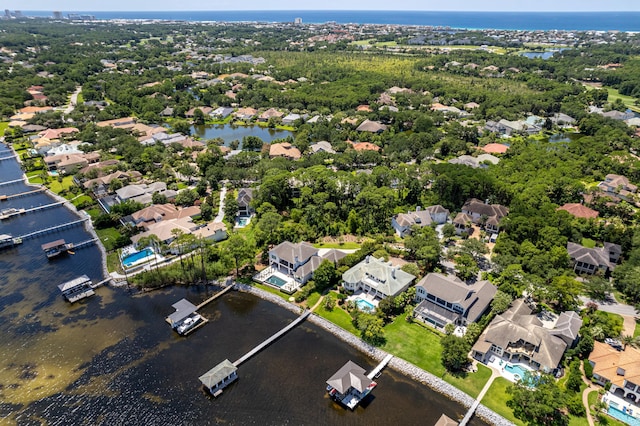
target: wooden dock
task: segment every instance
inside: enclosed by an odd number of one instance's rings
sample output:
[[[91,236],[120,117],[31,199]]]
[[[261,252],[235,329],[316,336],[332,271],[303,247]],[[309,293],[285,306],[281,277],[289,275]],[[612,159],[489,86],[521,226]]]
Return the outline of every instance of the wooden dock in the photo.
[[[233,285],[230,285],[225,288],[214,295],[208,299],[196,306],[196,309],[200,309],[205,306],[209,303],[225,294],[226,292],[230,291],[233,287]]]
[[[59,202],[53,203],[36,207],[25,209],[24,213],[27,213],[42,210],[49,208],[52,208],[66,203],[68,201],[61,201]]]
[[[0,185],[1,186],[9,185],[11,184],[23,182],[26,180],[23,178],[19,178],[21,179],[10,180],[12,181],[1,182]]]
[[[17,154],[13,154],[15,155],[0,158],[0,162],[1,161],[17,158],[18,156]]]
[[[50,232],[54,232],[62,229],[72,227],[85,222],[90,218],[84,218],[78,220],[59,225],[52,227],[29,233],[18,237],[24,240],[25,239],[32,238],[39,235],[45,234]]]
[[[21,193],[9,195],[0,195],[0,200],[4,201],[5,200],[22,197],[37,193],[46,191],[46,187],[42,187],[35,190],[28,191]]]
[[[233,365],[237,367],[262,350],[268,346],[280,337],[296,326],[307,318],[311,314],[311,310],[305,310],[301,315],[289,324],[256,347],[249,352],[233,363]]]
[[[367,375],[368,378],[373,380],[374,378],[378,377],[381,371],[389,362],[393,357],[393,355],[389,354]]]

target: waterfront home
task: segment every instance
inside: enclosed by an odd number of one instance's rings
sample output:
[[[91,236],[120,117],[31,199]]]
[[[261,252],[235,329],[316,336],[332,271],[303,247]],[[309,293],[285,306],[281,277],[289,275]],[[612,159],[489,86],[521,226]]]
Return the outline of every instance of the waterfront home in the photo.
[[[270,145],[269,154],[269,158],[274,158],[281,157],[293,160],[299,160],[301,157],[301,153],[299,149],[287,142],[282,142],[280,143],[275,143]]]
[[[406,213],[401,213],[394,216],[391,222],[392,226],[395,230],[397,235],[403,238],[411,232],[411,228],[414,226],[420,227],[429,226],[434,223],[439,225],[446,223],[449,215],[449,211],[440,205],[434,205],[422,210],[420,206],[417,206],[415,211],[410,211]]]
[[[233,108],[229,107],[219,107],[211,111],[209,115],[212,117],[217,118],[224,118],[228,117],[232,112],[233,114]]]
[[[469,285],[454,276],[450,276],[437,273],[429,273],[416,284],[416,301],[420,302],[414,310],[414,317],[442,331],[447,324],[453,324],[457,326],[464,326],[477,321],[489,310],[490,304],[497,291],[497,287],[485,280]]]
[[[342,285],[346,290],[354,292],[361,291],[369,295],[375,299],[381,299],[391,296],[395,297],[406,290],[414,281],[416,277],[391,264],[390,262],[385,262],[383,258],[378,259],[372,256],[366,256],[365,259],[345,272],[342,276]]]
[[[577,203],[567,203],[562,206],[557,208],[557,210],[562,210],[566,211],[573,216],[579,218],[588,219],[592,219],[598,217],[599,213],[598,211],[589,208],[581,204]]]
[[[258,112],[256,109],[248,107],[249,108],[242,108],[238,109],[235,113],[233,113],[234,117],[239,120],[250,120],[254,117],[255,117]]]
[[[284,113],[283,113],[279,111],[274,108],[270,108],[259,115],[257,121],[262,122],[268,122],[270,118],[279,119],[284,116]]]
[[[212,395],[216,397],[220,395],[225,387],[226,387],[238,378],[237,371],[237,367],[227,359],[226,359],[198,378],[202,384]]]
[[[324,260],[328,260],[337,265],[338,261],[347,255],[345,253],[334,249],[326,251],[321,257],[318,252],[320,251],[307,242],[293,243],[286,241],[269,250],[269,264],[271,269],[294,279],[298,284],[303,285],[312,278],[315,271]]]
[[[192,108],[185,112],[185,117],[188,118],[192,118],[195,116],[195,112],[196,110],[200,110],[203,114],[205,116],[209,115],[213,110],[213,108],[208,106],[198,106],[200,107],[196,107]]]
[[[98,162],[100,158],[100,154],[96,152],[81,154],[63,154],[45,157],[44,160],[46,166],[49,171],[57,171],[62,174],[69,173],[69,174],[89,164]]]
[[[352,410],[357,406],[364,397],[366,397],[377,384],[376,382],[366,376],[364,369],[351,361],[349,361],[326,381],[327,385],[327,390],[332,399],[339,402]]]
[[[605,343],[595,341],[593,350],[589,356],[589,362],[593,368],[593,380],[597,383],[603,386],[610,386],[609,392],[625,400],[634,404],[640,409],[640,350],[628,346],[622,350],[617,349]]]
[[[193,234],[197,237],[199,237],[217,242],[227,238],[226,226],[220,222],[212,222],[208,224],[198,224],[194,223],[191,217],[181,217],[148,224],[146,231],[131,237],[132,242],[137,243],[142,239],[151,235],[155,235],[159,241],[165,244],[170,244],[176,239],[177,235],[176,231],[186,234]],[[171,251],[175,253],[180,252],[180,247],[172,247]]]
[[[573,264],[574,271],[579,274],[586,274],[591,275],[599,272],[606,276],[615,268],[616,264],[620,257],[622,250],[620,245],[606,242],[604,243],[603,247],[588,248],[576,243],[568,242],[567,247],[568,254]]]
[[[176,191],[171,190],[167,190],[167,186],[165,182],[154,182],[150,184],[133,184],[125,186],[116,190],[116,202],[121,203],[125,201],[130,200],[144,204],[150,204],[152,201],[152,195],[155,193],[163,194],[169,199],[173,199],[177,195]]]
[[[253,215],[256,211],[251,206],[254,196],[253,189],[249,188],[242,188],[238,190],[237,202],[238,204],[238,211],[237,216],[243,216],[245,217]]]
[[[179,219],[185,217],[195,218],[201,214],[201,210],[199,206],[192,206],[183,208],[179,208],[173,204],[168,203],[164,204],[157,204],[151,205],[131,214],[131,219],[134,225],[144,229],[148,230],[150,225],[164,220]]]
[[[500,228],[499,223],[501,219],[507,215],[509,211],[508,208],[498,204],[491,204],[473,198],[468,200],[462,207],[462,213],[470,216],[473,223],[483,226],[487,232],[498,233]]]
[[[566,114],[562,113],[555,113],[554,115],[550,117],[551,122],[556,125],[562,127],[569,127],[576,124],[576,120],[572,117]]]
[[[295,123],[295,122],[304,118],[304,117],[299,114],[291,113],[282,118],[282,124],[287,125],[291,125]]]
[[[136,181],[142,178],[142,174],[137,171],[131,171],[127,172],[121,171],[116,171],[107,175],[85,181],[82,185],[85,189],[91,189],[96,197],[98,198],[108,195],[109,187],[112,181],[117,180],[125,184],[127,184],[132,181]],[[77,181],[74,176],[74,181]],[[87,170],[87,167],[83,168]]]
[[[472,348],[472,357],[484,363],[489,362],[494,356],[504,359],[509,362],[516,362],[525,363],[535,370],[540,370],[550,373],[556,370],[566,350],[574,346],[578,339],[578,332],[582,324],[582,320],[576,313],[571,311],[563,313],[553,321],[542,322],[539,315],[533,314],[533,310],[525,303],[524,299],[515,300],[509,309],[501,314],[496,316],[478,339]]]

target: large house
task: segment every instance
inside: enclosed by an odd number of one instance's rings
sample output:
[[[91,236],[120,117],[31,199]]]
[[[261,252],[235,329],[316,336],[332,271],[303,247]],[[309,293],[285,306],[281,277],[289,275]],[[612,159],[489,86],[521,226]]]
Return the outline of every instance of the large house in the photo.
[[[221,222],[213,222],[203,225],[194,223],[190,216],[185,217],[170,219],[148,224],[146,231],[131,237],[131,240],[136,244],[143,238],[153,235],[157,237],[159,241],[165,244],[169,244],[175,240],[178,234],[176,230],[183,234],[192,234],[198,238],[214,241],[220,241],[227,238],[226,226]],[[179,249],[174,248],[171,252],[177,252]]]
[[[638,188],[637,186],[630,183],[629,179],[621,175],[607,174],[604,181],[599,183],[598,187],[603,191],[609,195],[616,196],[628,201],[632,194],[636,193]]]
[[[315,271],[325,259],[336,263],[347,254],[337,250],[330,250],[321,256],[318,254],[319,250],[307,242],[293,243],[286,241],[269,250],[269,263],[271,268],[292,278],[299,284],[304,284],[312,278]]]
[[[429,226],[433,223],[438,224],[444,224],[447,220],[449,215],[449,211],[440,205],[434,205],[422,210],[420,206],[417,207],[415,211],[410,211],[406,213],[402,213],[395,215],[392,219],[392,226],[400,237],[404,237],[410,233],[412,227],[416,226],[420,227]]]
[[[163,194],[169,199],[175,198],[176,194],[176,191],[168,190],[165,182],[154,182],[150,184],[134,184],[128,185],[116,190],[116,201],[119,203],[130,200],[144,204],[150,204],[152,201],[152,195],[155,193]]]
[[[470,323],[476,322],[488,309],[497,291],[496,287],[488,281],[480,281],[469,286],[454,276],[448,276],[438,273],[428,273],[416,286],[416,300],[420,302],[414,310],[414,317],[439,329],[443,329],[448,324],[465,326]]]
[[[582,324],[582,320],[577,313],[571,311],[560,314],[554,324],[544,324],[526,303],[522,298],[514,301],[510,309],[502,314],[495,317],[474,345],[472,349],[472,357],[484,363],[491,361],[492,357],[499,357],[511,362],[520,362],[529,364],[532,368],[546,372],[553,372],[558,366],[566,350],[574,346],[578,339],[578,332]]]
[[[269,156],[271,158],[281,157],[294,160],[298,160],[301,158],[301,154],[300,150],[292,145],[288,142],[282,142],[280,143],[274,143],[270,145]]]
[[[579,203],[567,203],[562,206],[557,208],[557,210],[563,210],[567,212],[573,216],[579,218],[588,219],[592,219],[598,217],[599,213],[598,211],[589,208]]]
[[[498,204],[491,204],[472,198],[465,203],[462,207],[462,213],[468,215],[475,224],[482,224],[487,232],[491,232],[495,233],[499,232],[499,223],[501,219],[507,215],[509,211],[508,208]]]
[[[591,275],[600,272],[605,275],[612,271],[620,257],[622,249],[620,245],[611,243],[605,242],[603,247],[588,248],[576,243],[567,242],[567,251],[574,265],[574,271],[579,274],[587,274]]]
[[[345,289],[351,291],[361,291],[370,295],[375,298],[382,299],[390,296],[394,297],[405,291],[413,282],[416,277],[389,263],[368,255],[365,259],[345,272],[342,276],[343,283],[342,284]]]
[[[238,190],[237,202],[238,204],[238,211],[237,216],[250,216],[256,211],[252,208],[250,204],[253,199],[253,189],[249,188],[242,188]]]
[[[201,214],[201,210],[199,206],[192,206],[184,208],[179,208],[172,204],[169,203],[165,204],[155,204],[144,208],[132,214],[131,217],[132,222],[137,226],[144,229],[148,229],[151,225],[164,220],[179,219],[185,217],[189,217],[193,218]]]
[[[618,350],[607,344],[601,342],[595,341],[594,348],[589,357],[589,361],[593,368],[593,380],[604,386],[610,384],[609,392],[635,404],[640,404],[640,350],[631,347],[627,347],[622,351]]]

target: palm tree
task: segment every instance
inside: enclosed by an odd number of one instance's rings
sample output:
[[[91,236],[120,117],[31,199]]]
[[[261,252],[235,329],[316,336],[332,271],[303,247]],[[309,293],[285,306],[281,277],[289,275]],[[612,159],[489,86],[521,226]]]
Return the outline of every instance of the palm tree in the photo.
[[[620,337],[620,341],[623,345],[623,350],[625,350],[627,346],[628,345],[634,348],[636,348],[640,347],[640,339],[638,336],[634,337],[633,335],[621,335]]]

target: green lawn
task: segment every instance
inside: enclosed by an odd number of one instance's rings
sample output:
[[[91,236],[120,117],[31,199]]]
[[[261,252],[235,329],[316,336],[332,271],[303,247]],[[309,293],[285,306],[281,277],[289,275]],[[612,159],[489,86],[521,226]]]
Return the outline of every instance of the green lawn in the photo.
[[[344,250],[351,249],[360,249],[361,245],[361,244],[353,242],[347,242],[343,243],[319,243],[313,244],[314,247],[320,249],[324,248],[325,249],[346,249]]]
[[[351,316],[345,311],[341,308],[337,306],[331,311],[327,311],[323,306],[320,306],[315,312],[319,315],[349,332],[357,336],[361,335],[360,334],[351,321]]]
[[[72,202],[76,207],[83,204],[88,205],[90,204],[88,203],[93,203],[93,199],[89,196],[87,195],[83,195],[79,197],[74,199]]]
[[[96,229],[96,232],[100,240],[105,247],[106,250],[109,251],[114,250],[115,246],[114,247],[115,241],[121,236],[117,229],[112,227],[113,228]]]
[[[288,301],[291,296],[285,293],[281,292],[281,291],[270,286],[258,283],[252,282],[252,285],[260,289],[278,296],[287,301]]]
[[[594,248],[596,247],[596,243],[594,240],[587,238],[583,238],[582,241],[582,245],[585,247],[590,248]]]
[[[107,268],[109,272],[116,272],[123,273],[121,265],[118,257],[118,253],[117,251],[114,251],[107,253]]]
[[[387,343],[381,348],[441,378],[473,397],[477,396],[491,375],[490,369],[482,365],[478,365],[478,373],[467,373],[455,376],[447,373],[440,360],[442,349],[438,332],[418,323],[407,323],[406,314],[396,317],[394,322],[384,327]]]
[[[636,324],[634,332],[633,337],[636,337],[640,335],[640,324],[636,319]]]
[[[312,292],[308,297],[306,301],[306,304],[307,308],[311,308],[312,307],[317,303],[321,296],[321,294],[317,292]]]
[[[607,87],[606,89],[608,92],[608,102],[614,102],[618,99],[621,99],[624,104],[633,111],[640,112],[640,107],[635,104],[636,99],[630,96],[623,95],[619,93],[617,89]]]
[[[5,132],[5,131],[8,127],[9,123],[7,122],[0,122],[0,136],[3,136]]]
[[[485,395],[482,401],[483,405],[499,414],[508,420],[518,425],[524,426],[523,422],[515,418],[511,409],[505,405],[509,397],[506,393],[506,389],[512,383],[504,378],[500,377],[495,379],[491,386]]]
[[[96,207],[96,208],[87,209],[85,210],[92,220],[96,218],[102,214],[103,212],[101,209]]]
[[[65,176],[62,178],[62,182],[59,182],[57,178],[53,178],[49,183],[48,186],[51,191],[57,194],[65,190],[68,190],[73,184],[73,176]]]

